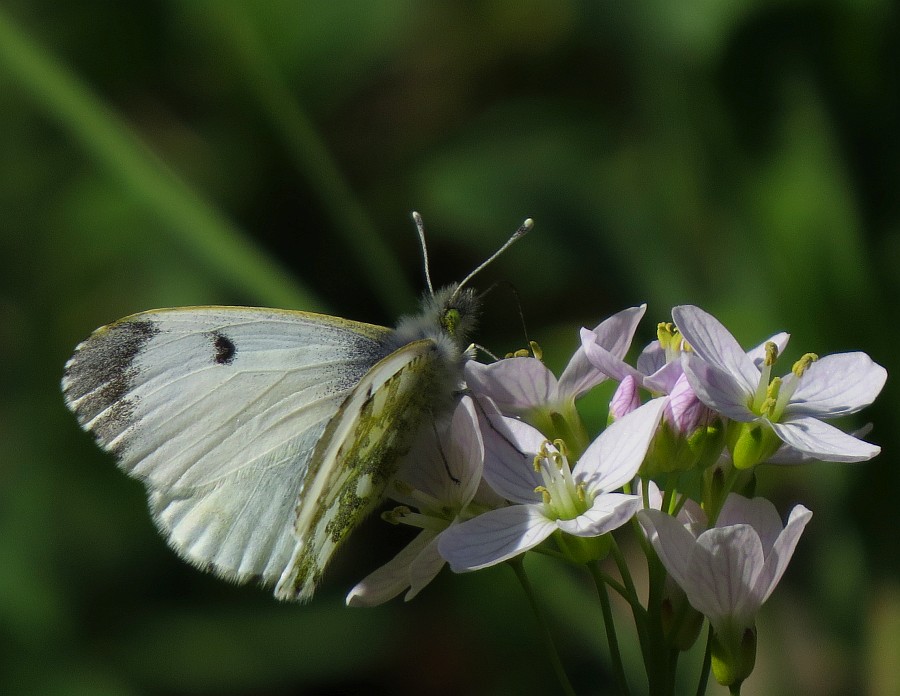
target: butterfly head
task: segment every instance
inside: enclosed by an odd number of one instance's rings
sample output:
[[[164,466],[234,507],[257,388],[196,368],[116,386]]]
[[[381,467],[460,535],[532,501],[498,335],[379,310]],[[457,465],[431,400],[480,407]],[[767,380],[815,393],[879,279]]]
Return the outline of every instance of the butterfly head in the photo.
[[[423,299],[420,314],[402,318],[395,332],[397,342],[403,344],[422,339],[431,339],[451,352],[460,354],[464,352],[477,322],[480,306],[480,298],[472,288],[461,288],[457,285],[451,285],[431,294],[427,294]]]

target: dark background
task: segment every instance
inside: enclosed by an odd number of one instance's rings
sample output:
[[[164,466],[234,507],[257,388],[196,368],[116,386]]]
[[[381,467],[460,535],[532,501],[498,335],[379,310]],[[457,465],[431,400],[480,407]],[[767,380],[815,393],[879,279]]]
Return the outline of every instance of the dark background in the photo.
[[[12,694],[553,694],[555,683],[523,595],[507,568],[441,578],[412,603],[358,611],[343,607],[345,592],[403,543],[403,532],[371,521],[338,560],[313,604],[302,607],[277,604],[266,589],[230,586],[181,563],[155,532],[140,484],[123,476],[65,411],[57,383],[73,346],[97,326],[145,308],[195,304],[250,304],[321,310],[384,325],[414,308],[424,283],[410,209],[423,212],[436,282],[460,279],[531,215],[536,230],[482,275],[480,288],[502,279],[516,286],[529,330],[557,371],[577,345],[577,329],[641,301],[651,304],[638,342],[648,341],[673,304],[693,302],[718,315],[747,346],[781,329],[794,334],[784,369],[803,352],[868,351],[892,375],[878,403],[847,428],[872,420],[883,454],[872,463],[761,470],[761,489],[784,513],[801,501],[815,512],[790,569],[760,618],[759,659],[744,694],[894,694],[900,692],[897,469],[898,273],[900,267],[898,9],[886,0],[767,1],[493,2],[70,2],[7,0],[0,9],[0,690]],[[586,694],[608,689],[600,611],[583,577],[538,561],[528,564],[574,680]],[[504,283],[490,295],[479,342],[501,353],[524,344],[515,296]],[[643,688],[627,615],[618,624],[637,694]],[[603,422],[607,392],[586,398],[584,413],[593,425]],[[693,693],[699,654],[684,659],[684,691]]]

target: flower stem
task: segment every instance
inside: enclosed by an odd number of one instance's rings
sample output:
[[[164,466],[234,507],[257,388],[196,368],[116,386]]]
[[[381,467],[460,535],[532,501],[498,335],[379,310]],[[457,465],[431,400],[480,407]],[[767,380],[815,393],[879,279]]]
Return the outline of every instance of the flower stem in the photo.
[[[618,644],[617,636],[604,574],[599,570],[598,563],[587,564],[595,583],[601,604],[608,643],[614,671],[621,693],[628,696],[630,693]]]
[[[713,636],[713,629],[710,624],[706,645],[697,692],[697,696],[702,696],[706,693],[711,664],[711,652]]]
[[[530,605],[540,627],[545,646],[563,693],[567,696],[575,696],[575,692],[566,673],[552,638],[548,623],[544,614],[537,601],[536,595],[524,569],[524,564],[521,558],[516,558],[508,561],[508,565],[513,569],[528,599]]]

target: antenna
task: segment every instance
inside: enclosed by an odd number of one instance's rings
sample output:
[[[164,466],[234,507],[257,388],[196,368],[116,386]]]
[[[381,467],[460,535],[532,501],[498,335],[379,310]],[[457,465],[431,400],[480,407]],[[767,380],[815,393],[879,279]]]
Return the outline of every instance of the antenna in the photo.
[[[424,224],[421,215],[417,212],[413,210],[412,217],[416,226],[420,241],[422,252],[426,282],[429,292],[433,297],[434,291],[430,275],[430,270],[428,254],[424,231]]]
[[[478,273],[491,263],[517,241],[520,239],[533,228],[534,224],[533,219],[527,218],[506,242],[493,254],[486,260],[477,267],[459,283],[453,295],[457,296],[464,286]]]

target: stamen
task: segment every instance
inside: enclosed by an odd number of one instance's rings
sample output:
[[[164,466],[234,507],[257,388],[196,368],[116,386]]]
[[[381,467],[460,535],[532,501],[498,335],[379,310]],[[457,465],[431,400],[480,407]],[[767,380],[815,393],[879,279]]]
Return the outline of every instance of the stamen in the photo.
[[[384,511],[381,515],[381,518],[386,522],[395,525],[402,523],[404,518],[412,513],[411,509],[406,506],[399,506],[391,510]]]
[[[775,361],[777,360],[778,354],[778,347],[774,342],[770,341],[764,345],[765,351],[765,365],[770,366],[774,365]]]
[[[530,348],[533,355],[537,360],[542,361],[543,357],[543,352],[541,347],[537,342],[532,340],[533,341],[529,341]]]
[[[818,355],[813,353],[806,353],[792,366],[792,371],[798,378],[802,377],[806,370],[810,367],[812,363],[818,360]]]
[[[576,484],[576,495],[579,501],[583,503],[587,502],[588,494],[587,495],[586,484],[583,482]]]

